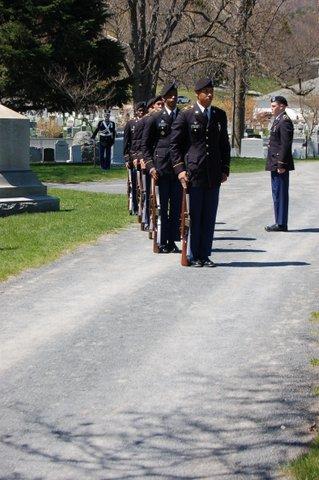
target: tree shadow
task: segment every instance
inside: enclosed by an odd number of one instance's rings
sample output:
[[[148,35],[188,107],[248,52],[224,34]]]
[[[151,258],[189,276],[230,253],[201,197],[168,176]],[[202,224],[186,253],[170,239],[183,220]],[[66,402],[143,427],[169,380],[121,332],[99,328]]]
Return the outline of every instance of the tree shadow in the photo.
[[[0,247],[0,251],[4,251],[17,250],[20,248],[18,247]]]
[[[276,267],[299,266],[310,266],[311,264],[306,262],[298,261],[284,261],[280,262],[238,262],[220,263],[216,264],[220,267],[227,267],[248,268],[257,268]]]
[[[238,478],[257,478],[261,480],[271,480],[278,467],[278,462],[286,460],[287,449],[290,453],[305,446],[309,440],[307,430],[301,427],[301,423],[313,421],[307,411],[307,386],[300,379],[283,377],[282,372],[277,373],[276,367],[266,364],[252,364],[239,371],[227,371],[228,382],[223,382],[219,376],[203,374],[198,370],[180,372],[174,381],[183,393],[179,404],[163,407],[136,405],[116,410],[116,414],[112,414],[106,405],[94,418],[94,413],[87,413],[86,418],[76,413],[62,416],[49,420],[46,413],[20,403],[9,407],[19,420],[11,432],[0,436],[0,445],[14,452],[20,460],[20,464],[35,472],[39,465],[53,466],[63,473],[66,468],[65,480],[74,480],[78,478],[129,480],[147,478],[166,480],[234,480]],[[45,480],[40,476],[31,478],[24,475],[16,469],[0,480]]]

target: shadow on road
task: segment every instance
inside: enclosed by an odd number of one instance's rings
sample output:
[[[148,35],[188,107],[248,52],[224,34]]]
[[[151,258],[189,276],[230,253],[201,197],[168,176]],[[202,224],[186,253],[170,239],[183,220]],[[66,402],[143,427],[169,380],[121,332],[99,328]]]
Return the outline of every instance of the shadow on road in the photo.
[[[254,268],[259,267],[259,268],[272,267],[276,267],[297,266],[310,266],[311,264],[306,262],[292,261],[284,261],[282,262],[235,262],[223,263],[219,263],[216,265],[223,267],[232,267],[245,268],[250,267]]]
[[[236,232],[239,230],[237,229],[233,229],[229,228],[231,229],[215,229],[215,233],[216,231],[219,232]]]
[[[257,239],[253,237],[214,237],[214,241],[217,240],[236,240],[253,241]]]
[[[100,405],[98,410],[90,411],[90,405],[86,405],[87,411],[72,413],[54,418],[54,412],[36,411],[32,406],[20,403],[9,408],[18,421],[17,426],[11,432],[0,436],[1,446],[14,451],[16,456],[15,471],[11,471],[0,480],[42,480],[54,477],[26,476],[22,473],[25,467],[30,471],[40,473],[44,465],[51,473],[53,467],[58,472],[69,472],[63,476],[56,476],[65,480],[99,479],[111,479],[122,480],[151,478],[164,480],[247,479],[271,480],[279,462],[286,461],[288,448],[290,454],[306,444],[309,439],[304,423],[313,420],[309,418],[306,395],[310,387],[297,378],[284,378],[276,367],[266,364],[255,364],[238,374],[238,370],[226,372],[229,381],[226,385],[219,376],[203,374],[199,371],[181,372],[173,379],[182,396],[171,405],[169,401],[158,406],[157,399],[127,406],[112,413],[108,405]]]
[[[262,253],[266,252],[266,250],[256,249],[249,249],[241,248],[243,249],[237,248],[239,249],[233,248],[235,249],[221,248],[213,248],[212,251],[213,252],[235,253]]]
[[[319,233],[319,228],[307,228],[305,229],[300,229],[290,230],[289,228],[288,233],[296,233],[300,232],[309,233]]]

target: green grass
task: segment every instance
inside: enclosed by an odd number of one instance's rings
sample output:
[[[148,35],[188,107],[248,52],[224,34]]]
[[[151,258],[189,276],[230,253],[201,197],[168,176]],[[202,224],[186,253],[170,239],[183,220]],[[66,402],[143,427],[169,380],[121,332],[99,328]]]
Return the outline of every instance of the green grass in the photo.
[[[51,164],[34,164],[36,163],[30,165],[32,171],[36,173],[39,179],[43,182],[70,183],[76,183],[92,181],[105,181],[126,178],[127,173],[125,167],[112,167],[111,170],[103,171],[98,165],[94,166],[93,164],[61,164],[57,163]]]
[[[319,360],[318,358],[314,358],[310,360],[310,364],[315,367],[319,366]]]
[[[80,192],[69,190],[52,189],[49,193],[60,198],[61,204],[61,210],[57,212],[22,214],[0,218],[1,237],[0,244],[0,281],[4,280],[11,276],[31,267],[37,267],[55,260],[64,253],[73,250],[81,244],[93,241],[103,233],[115,231],[134,220],[127,214],[127,201],[125,195]]]
[[[310,316],[310,321],[314,322],[319,321],[319,312],[312,312]]]
[[[288,468],[288,472],[294,480],[319,480],[319,435],[311,445],[309,452],[298,457],[298,458],[291,462]]]
[[[230,167],[231,173],[237,173],[254,172],[261,171],[265,170],[265,159],[249,158],[244,158],[234,157],[231,161],[231,165]]]
[[[267,77],[258,76],[251,78],[249,84],[249,89],[252,90],[257,91],[263,94],[266,94],[281,88],[277,81],[275,79]]]

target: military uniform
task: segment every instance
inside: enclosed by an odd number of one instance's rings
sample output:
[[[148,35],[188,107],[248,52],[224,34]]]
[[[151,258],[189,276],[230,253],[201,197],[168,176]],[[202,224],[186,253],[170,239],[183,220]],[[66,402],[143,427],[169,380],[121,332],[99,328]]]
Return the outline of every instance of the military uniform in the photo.
[[[172,162],[176,176],[182,172],[187,171],[189,180],[190,210],[191,225],[190,230],[190,241],[191,257],[194,262],[198,262],[198,267],[207,262],[211,253],[218,203],[220,186],[224,175],[229,176],[230,154],[230,146],[228,137],[226,112],[216,107],[210,106],[206,115],[203,107],[196,103],[192,108],[182,111],[173,124],[170,145]],[[202,79],[195,84],[195,92],[213,83],[207,79]]]
[[[289,171],[294,170],[294,164],[292,156],[292,145],[294,128],[291,120],[284,111],[275,118],[271,128],[266,166],[266,170],[271,172],[271,184],[273,201],[274,207],[275,225],[266,228],[267,231],[287,230],[288,220],[289,190]],[[284,97],[274,97],[273,101],[277,102],[286,101]],[[278,169],[285,169],[285,173],[279,173]]]
[[[161,226],[160,251],[164,253],[178,250],[174,242],[180,240],[179,225],[181,202],[181,187],[179,182],[174,173],[170,156],[170,142],[171,128],[174,121],[178,116],[178,109],[169,113],[165,106],[161,111],[151,114],[145,123],[142,142],[142,147],[146,168],[150,172],[154,167],[158,173],[158,182],[161,212]],[[171,89],[176,86],[168,85],[162,93],[163,95]]]
[[[99,150],[100,164],[101,168],[104,170],[110,169],[111,163],[111,149],[113,145],[115,140],[116,132],[115,123],[107,118],[98,122],[97,129],[93,132],[92,139],[94,139],[99,132],[99,142],[100,146]]]

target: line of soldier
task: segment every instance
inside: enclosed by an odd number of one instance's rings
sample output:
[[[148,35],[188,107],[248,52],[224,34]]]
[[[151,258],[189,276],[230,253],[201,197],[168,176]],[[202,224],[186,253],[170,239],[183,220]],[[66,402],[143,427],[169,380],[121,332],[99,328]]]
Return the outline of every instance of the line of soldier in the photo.
[[[212,78],[202,78],[196,82],[194,88],[198,100],[192,107],[181,110],[177,108],[177,86],[174,82],[164,86],[159,96],[152,99],[145,105],[144,101],[135,105],[135,117],[127,123],[124,133],[124,154],[128,171],[128,188],[129,208],[130,214],[137,214],[142,228],[149,231],[154,245],[153,251],[159,253],[181,253],[175,242],[182,239],[182,265],[190,265],[194,267],[215,267],[216,265],[210,258],[211,253],[221,184],[228,180],[230,161],[230,146],[228,134],[226,112],[212,105],[214,90]],[[267,232],[283,230],[272,227],[266,227]],[[277,172],[278,166],[273,164],[271,168]],[[276,159],[281,158],[281,154],[276,154]]]

